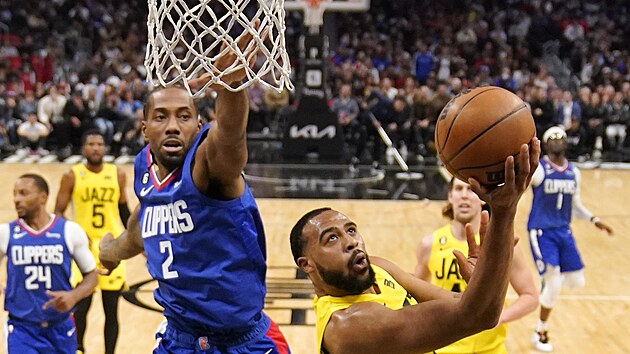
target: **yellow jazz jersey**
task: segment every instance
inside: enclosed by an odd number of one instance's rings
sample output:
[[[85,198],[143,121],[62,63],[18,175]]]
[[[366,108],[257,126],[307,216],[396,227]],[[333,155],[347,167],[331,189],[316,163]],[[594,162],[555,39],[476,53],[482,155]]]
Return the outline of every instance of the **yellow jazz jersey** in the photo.
[[[321,348],[324,332],[332,314],[337,311],[345,309],[356,303],[365,302],[376,302],[394,310],[399,309],[405,306],[417,304],[416,300],[399,284],[398,284],[390,274],[378,266],[372,265],[376,276],[376,282],[381,292],[380,294],[365,294],[340,297],[324,296],[320,298],[316,296],[314,300],[314,305],[316,317],[316,339],[319,353],[327,353]]]
[[[71,169],[75,181],[72,196],[72,201],[74,212],[74,219],[86,232],[90,241],[90,248],[98,264],[98,249],[100,240],[103,235],[110,232],[117,238],[124,230],[120,216],[118,206],[120,191],[117,167],[112,164],[104,163],[101,171],[97,173],[91,171],[83,164],[74,165]],[[125,265],[121,263],[109,276],[99,276],[99,287],[104,290],[120,290],[124,284]],[[78,283],[81,278],[77,268],[73,266],[74,281]]]
[[[455,257],[452,252],[456,249],[466,255],[468,251],[468,247],[467,242],[456,239],[452,233],[451,225],[449,224],[434,232],[430,258],[428,263],[431,274],[431,283],[444,289],[451,291],[460,292],[464,291],[467,285],[459,273],[458,265]],[[456,353],[460,354],[471,353],[484,353],[491,354],[507,353],[504,344],[507,333],[507,325],[503,324],[494,328],[463,339],[443,348],[435,351],[435,353]],[[480,237],[477,235],[477,242]]]

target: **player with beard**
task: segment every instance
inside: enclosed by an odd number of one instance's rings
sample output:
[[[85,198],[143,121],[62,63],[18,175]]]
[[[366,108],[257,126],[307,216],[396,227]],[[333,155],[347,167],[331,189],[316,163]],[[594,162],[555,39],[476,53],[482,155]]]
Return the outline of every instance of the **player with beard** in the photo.
[[[461,294],[443,290],[415,277],[387,261],[376,257],[368,257],[363,239],[356,224],[344,214],[328,208],[321,208],[309,212],[299,219],[289,235],[294,261],[310,278],[315,288],[316,338],[318,352],[331,354],[376,353],[424,353],[440,348],[459,339],[495,326],[499,320],[505,297],[514,242],[514,219],[519,199],[528,186],[540,154],[540,142],[535,137],[531,143],[531,155],[528,145],[523,145],[516,159],[519,167],[515,173],[515,158],[507,157],[505,165],[505,185],[491,189],[481,186],[473,178],[469,181],[474,192],[487,202],[492,212],[490,221],[486,211],[482,215],[480,234],[483,240],[480,247],[475,243],[472,225],[465,226],[469,244],[469,259],[457,251],[458,263],[463,276],[470,279],[467,291]]]
[[[149,273],[159,284],[153,295],[157,303],[163,307],[167,325],[163,333],[158,334],[159,341],[153,353],[238,353],[289,354],[288,344],[276,325],[263,311],[266,289],[266,241],[262,221],[252,193],[242,174],[247,161],[246,128],[249,108],[246,91],[233,92],[217,86],[216,112],[218,117],[210,126],[203,125],[193,98],[185,88],[172,86],[155,90],[146,97],[142,130],[148,144],[136,157],[134,168],[134,189],[140,203],[129,219],[127,230],[117,240],[107,236],[101,242],[100,261],[105,268],[114,270],[119,262],[145,251]],[[256,58],[256,45],[249,46],[253,52],[245,51],[253,35],[247,32],[240,37],[237,44],[253,66]],[[222,81],[236,85],[246,76],[245,67],[223,75]],[[234,56],[227,54],[216,61],[216,67],[226,69],[238,59]],[[259,28],[257,20],[252,27]]]
[[[88,237],[79,225],[46,211],[46,204],[49,193],[48,183],[38,174],[24,174],[17,179],[13,192],[13,199],[18,219],[8,223],[0,224],[0,261],[7,255],[6,282],[6,291],[4,299],[4,306],[9,315],[4,327],[4,351],[10,354],[56,353],[63,354],[75,354],[77,349],[76,331],[71,312],[78,301],[91,294],[97,283],[96,263],[88,247]],[[83,280],[73,288],[69,281],[72,261],[76,262],[83,275]]]
[[[463,253],[467,252],[465,225],[471,223],[475,232],[479,231],[483,203],[471,189],[470,185],[453,177],[449,184],[448,203],[443,211],[443,215],[452,221],[423,238],[417,249],[417,263],[415,275],[420,278],[444,289],[456,292],[461,292],[465,290],[467,285],[459,271],[453,250],[458,250]],[[464,354],[468,353],[491,354],[508,353],[505,344],[508,327],[507,323],[520,318],[535,310],[538,304],[538,293],[531,273],[528,267],[523,254],[519,247],[515,246],[513,259],[510,268],[509,281],[519,297],[502,311],[498,326],[463,339],[435,351],[435,353],[447,353]]]
[[[100,240],[106,233],[121,234],[124,229],[123,223],[128,220],[130,213],[125,192],[126,180],[126,175],[114,165],[103,161],[106,148],[104,135],[96,130],[89,130],[82,137],[82,152],[85,162],[74,165],[62,178],[56,201],[55,213],[62,216],[72,201],[74,219],[87,233],[93,257],[97,260],[99,251],[98,247]],[[104,333],[106,354],[114,354],[119,328],[117,309],[121,291],[125,285],[125,268],[123,264],[109,275],[98,275],[98,281],[102,296],[102,301],[105,318]],[[79,302],[74,316],[77,329],[78,352],[84,352],[84,337],[87,323],[86,318],[93,296],[91,295]],[[81,274],[75,264],[73,268],[73,284],[78,283],[81,279]]]

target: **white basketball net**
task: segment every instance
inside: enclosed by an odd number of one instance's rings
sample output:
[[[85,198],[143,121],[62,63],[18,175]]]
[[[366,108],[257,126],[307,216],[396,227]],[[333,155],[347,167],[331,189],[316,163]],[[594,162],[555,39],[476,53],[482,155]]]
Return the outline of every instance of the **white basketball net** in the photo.
[[[285,45],[284,0],[252,0],[252,4],[247,0],[148,0],[149,10],[148,21],[148,41],[145,62],[148,82],[153,85],[170,86],[180,82],[195,97],[202,95],[208,86],[218,84],[231,91],[240,91],[257,81],[270,88],[280,91],[284,89],[293,90],[293,85],[290,80],[291,67]],[[238,86],[227,83],[222,80],[225,75],[245,67],[246,77]],[[218,57],[232,51],[236,58],[232,65],[221,71],[215,65]],[[194,91],[189,87],[189,81],[206,73],[210,73],[210,80],[202,87]],[[242,50],[235,44],[245,31],[253,34],[253,40]],[[254,46],[258,47],[258,60],[252,69],[248,64],[247,54],[251,53]],[[252,28],[251,23],[256,19],[261,19],[259,29]]]

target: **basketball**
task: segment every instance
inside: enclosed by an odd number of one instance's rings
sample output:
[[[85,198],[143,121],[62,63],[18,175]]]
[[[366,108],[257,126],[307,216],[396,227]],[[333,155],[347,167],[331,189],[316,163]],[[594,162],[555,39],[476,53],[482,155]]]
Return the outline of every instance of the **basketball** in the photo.
[[[439,159],[448,171],[455,177],[466,182],[471,176],[484,185],[496,185],[504,182],[504,162],[507,157],[518,155],[521,145],[529,143],[535,134],[535,126],[533,118],[527,106],[517,95],[503,88],[491,86],[485,86],[463,91],[449,101],[440,113],[435,129],[435,144]]]

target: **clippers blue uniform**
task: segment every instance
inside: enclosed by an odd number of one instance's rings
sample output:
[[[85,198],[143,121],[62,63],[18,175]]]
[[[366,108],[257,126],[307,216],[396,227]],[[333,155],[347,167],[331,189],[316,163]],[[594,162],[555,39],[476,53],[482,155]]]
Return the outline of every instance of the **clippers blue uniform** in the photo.
[[[76,336],[74,332],[74,325],[69,312],[61,313],[50,307],[45,310],[41,307],[51,298],[46,294],[46,290],[57,291],[67,291],[72,289],[69,281],[72,256],[66,244],[65,233],[66,219],[55,216],[48,227],[36,233],[26,226],[19,220],[9,223],[9,240],[7,248],[7,282],[5,302],[5,310],[9,313],[8,330],[8,343],[9,353],[17,353],[24,354],[41,352],[54,353],[76,353]]]
[[[559,167],[544,158],[539,161],[544,173],[544,177],[541,183],[533,188],[533,200],[528,222],[528,228],[530,236],[530,244],[536,265],[540,274],[544,273],[546,264],[560,266],[562,272],[583,269],[583,264],[575,243],[570,227],[572,215],[573,197],[578,188],[574,166],[570,161],[565,167]]]
[[[564,169],[560,169],[543,158],[540,161],[540,166],[543,168],[545,175],[543,182],[539,185],[533,187],[534,199],[528,222],[528,229],[543,229],[563,227],[569,225],[571,221],[572,211],[572,197],[575,193],[577,188],[576,176],[571,161]]]
[[[194,348],[202,352],[233,353],[287,353],[276,347],[270,333],[278,329],[262,311],[265,297],[266,251],[264,230],[257,206],[248,186],[240,197],[225,201],[212,199],[199,192],[194,184],[191,173],[196,150],[203,139],[207,136],[209,126],[205,126],[197,136],[185,159],[183,166],[173,171],[164,181],[160,182],[153,168],[153,158],[148,145],[136,156],[134,189],[141,205],[139,220],[147,261],[148,270],[159,286],[154,293],[155,300],[163,307],[168,326],[157,353],[168,352],[183,352],[179,348]]]

